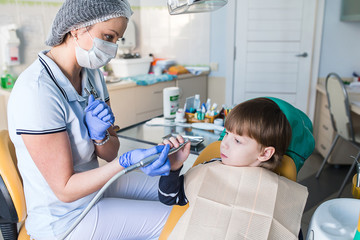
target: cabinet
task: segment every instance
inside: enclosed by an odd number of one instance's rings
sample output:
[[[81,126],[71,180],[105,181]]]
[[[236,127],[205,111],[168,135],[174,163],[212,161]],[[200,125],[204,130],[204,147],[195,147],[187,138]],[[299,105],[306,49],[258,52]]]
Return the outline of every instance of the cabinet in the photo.
[[[176,81],[171,81],[167,82],[157,83],[152,85],[146,86],[137,86],[135,89],[135,115],[136,113],[135,123],[141,122],[163,114],[163,89],[169,87],[173,87],[176,85]]]
[[[316,101],[316,113],[315,120],[314,133],[316,141],[315,142],[315,146],[318,151],[321,155],[325,157],[330,148],[332,142],[334,138],[334,133],[330,117],[328,106],[327,98],[325,94],[321,93],[318,92]]]
[[[322,84],[318,84],[317,89],[316,103],[315,110],[314,127],[315,149],[324,157],[326,156],[330,148],[335,135],[332,125],[329,111],[327,98],[324,85]],[[358,150],[352,145],[348,142],[340,138],[337,143],[329,159],[328,158],[328,163],[333,164],[352,164],[354,159],[349,156],[355,156]],[[359,115],[353,114],[353,122],[359,121],[358,116]]]
[[[179,75],[175,81],[162,82],[146,86],[138,86],[134,83],[114,83],[108,84],[111,106],[115,116],[115,124],[122,128],[130,126],[150,119],[163,114],[163,96],[162,92],[164,88],[176,86],[180,88],[180,97],[179,106],[183,108],[186,98],[200,93],[202,103],[207,100],[207,73],[196,76],[188,74]]]
[[[115,124],[119,126],[120,128],[124,128],[137,123],[142,122],[154,117],[161,115],[163,112],[163,100],[162,89],[169,87],[173,87],[176,85],[176,81],[168,81],[146,86],[138,86],[134,83],[125,85],[122,83],[117,85],[115,84],[108,84],[108,89],[110,98],[111,106],[113,112],[115,117]]]
[[[135,92],[136,84],[132,83],[126,84],[120,83],[122,84],[108,84],[108,88],[111,106],[113,112],[115,117],[115,125],[117,125],[121,128],[131,125],[135,122],[135,115],[134,113],[135,109],[133,104],[135,101]]]

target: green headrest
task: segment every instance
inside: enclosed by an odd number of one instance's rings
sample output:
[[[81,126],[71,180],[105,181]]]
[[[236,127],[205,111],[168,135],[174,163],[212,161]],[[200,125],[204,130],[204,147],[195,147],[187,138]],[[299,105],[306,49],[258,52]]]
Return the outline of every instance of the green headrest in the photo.
[[[298,172],[303,165],[305,160],[311,155],[315,147],[315,141],[313,135],[313,127],[311,121],[305,113],[283,100],[277,98],[271,97],[267,97],[274,101],[280,108],[283,112],[287,118],[291,126],[292,130],[292,136],[290,144],[286,152],[286,155],[290,156],[294,161]]]

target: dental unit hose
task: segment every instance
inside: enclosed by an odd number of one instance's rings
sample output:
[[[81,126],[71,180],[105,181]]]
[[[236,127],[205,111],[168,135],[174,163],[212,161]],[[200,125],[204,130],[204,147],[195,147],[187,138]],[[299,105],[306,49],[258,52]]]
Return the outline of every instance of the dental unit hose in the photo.
[[[101,197],[106,189],[116,180],[123,175],[127,173],[142,167],[146,166],[151,163],[155,160],[159,158],[160,154],[155,154],[153,155],[143,159],[137,163],[130,166],[124,169],[112,177],[98,192],[90,202],[88,205],[76,220],[70,227],[60,238],[60,240],[64,240],[73,230],[80,222]],[[190,140],[186,140],[185,142],[181,144],[178,148],[174,148],[169,150],[168,156],[176,152],[186,145],[186,143]]]

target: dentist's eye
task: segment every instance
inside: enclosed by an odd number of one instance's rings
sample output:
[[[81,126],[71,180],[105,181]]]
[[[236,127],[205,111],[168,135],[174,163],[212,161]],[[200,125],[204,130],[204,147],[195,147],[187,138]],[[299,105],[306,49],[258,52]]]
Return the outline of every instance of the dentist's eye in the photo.
[[[112,42],[114,40],[114,36],[106,34],[105,33],[104,37],[106,41]]]

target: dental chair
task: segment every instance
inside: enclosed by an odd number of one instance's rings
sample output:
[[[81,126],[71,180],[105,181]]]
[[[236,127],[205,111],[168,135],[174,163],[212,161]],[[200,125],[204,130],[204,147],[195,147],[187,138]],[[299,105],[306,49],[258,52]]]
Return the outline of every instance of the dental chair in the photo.
[[[291,180],[296,181],[298,172],[301,168],[306,160],[312,153],[315,147],[315,142],[312,133],[312,124],[309,118],[304,113],[283,100],[277,98],[269,97],[272,100],[279,106],[287,118],[292,129],[292,137],[288,148],[282,159],[280,166],[274,170],[274,172]],[[161,234],[158,240],[166,240],[169,236],[177,223],[181,217],[189,207],[189,202],[187,205],[183,206],[174,205]],[[217,141],[210,144],[201,152],[193,165],[193,167],[199,164],[210,160],[211,159],[220,157],[220,147],[221,141]],[[222,140],[225,134],[225,129],[221,135],[219,140]],[[299,239],[304,239],[300,228]]]
[[[22,182],[20,175],[17,168],[17,161],[14,147],[11,141],[7,130],[0,130],[0,228],[5,240],[30,240],[25,228],[24,220],[26,219],[26,206]],[[314,148],[314,140],[312,134],[312,126],[311,121],[307,118],[305,114],[300,111],[295,111],[291,105],[279,99],[271,98],[278,104],[287,117],[292,128],[293,134],[289,148],[282,160],[280,167],[275,170],[275,172],[296,182],[297,174],[303,163],[311,154]],[[159,239],[167,239],[177,222],[189,206],[174,206],[164,227]],[[211,159],[220,156],[220,145],[221,141],[217,141],[207,146],[201,153],[195,162],[193,166]],[[22,226],[18,232],[18,224]]]
[[[20,175],[17,168],[17,161],[15,153],[15,149],[11,141],[7,130],[1,130],[0,133],[0,227],[4,240],[14,240],[18,239],[25,240],[30,240],[30,238],[27,234],[23,223],[26,217],[26,206],[22,182]],[[19,232],[17,227],[18,223],[22,225]]]

